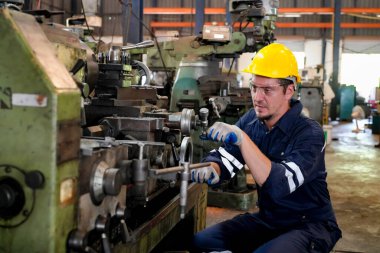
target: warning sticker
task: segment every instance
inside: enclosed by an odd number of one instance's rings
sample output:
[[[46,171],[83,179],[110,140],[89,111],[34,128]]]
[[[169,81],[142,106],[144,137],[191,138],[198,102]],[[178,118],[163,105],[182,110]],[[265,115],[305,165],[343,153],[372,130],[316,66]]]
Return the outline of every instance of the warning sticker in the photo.
[[[29,94],[17,93],[13,93],[12,96],[12,105],[15,106],[19,106],[38,107],[46,107],[47,105],[47,96],[42,95],[38,94]]]

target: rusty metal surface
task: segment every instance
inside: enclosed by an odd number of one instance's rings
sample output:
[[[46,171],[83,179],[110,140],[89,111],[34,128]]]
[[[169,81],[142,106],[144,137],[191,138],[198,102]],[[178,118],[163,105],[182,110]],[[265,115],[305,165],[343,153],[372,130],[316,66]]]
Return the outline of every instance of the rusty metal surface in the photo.
[[[164,124],[164,119],[154,118],[142,118],[122,117],[107,117],[103,119],[106,120],[113,126],[117,127],[119,131],[127,131],[148,132],[153,132],[158,129],[162,129],[162,128]]]
[[[62,121],[58,123],[57,147],[57,164],[60,164],[64,162],[79,158],[79,144],[81,135],[81,131],[80,124],[78,120],[71,120],[69,121]]]
[[[92,101],[92,105],[107,106],[142,106],[146,103],[145,102],[144,100],[128,100],[110,99],[100,99],[94,98]]]
[[[148,88],[142,88],[131,87],[127,88],[118,88],[117,91],[117,99],[126,100],[139,100],[143,99],[145,100],[156,101],[157,99],[157,94],[156,89]]]
[[[86,119],[89,126],[98,124],[101,119],[110,115],[117,115],[123,117],[139,117],[146,111],[146,107],[132,106],[123,106],[119,107],[119,106],[115,107],[109,106],[100,106],[96,105],[86,106],[85,104],[85,110],[87,117]]]

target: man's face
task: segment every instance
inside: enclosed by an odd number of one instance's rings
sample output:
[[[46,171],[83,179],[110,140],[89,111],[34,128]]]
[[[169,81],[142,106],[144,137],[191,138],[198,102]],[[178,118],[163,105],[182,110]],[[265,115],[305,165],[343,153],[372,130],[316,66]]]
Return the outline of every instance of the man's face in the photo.
[[[251,82],[251,94],[255,111],[258,118],[262,120],[268,121],[274,123],[278,121],[281,117],[289,108],[289,101],[292,96],[294,92],[293,85],[289,85],[284,92],[284,86],[280,86],[278,79],[276,79],[260,76],[254,75]]]

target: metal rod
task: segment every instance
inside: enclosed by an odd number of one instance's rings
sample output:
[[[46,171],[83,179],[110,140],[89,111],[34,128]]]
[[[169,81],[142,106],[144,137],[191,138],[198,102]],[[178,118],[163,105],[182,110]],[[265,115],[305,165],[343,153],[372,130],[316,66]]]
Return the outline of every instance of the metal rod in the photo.
[[[184,170],[181,174],[181,178],[180,195],[180,218],[183,219],[185,218],[186,213],[187,195],[188,182],[190,178],[190,165],[187,161],[183,164]]]
[[[155,175],[159,175],[171,173],[180,172],[185,170],[184,166],[174,166],[176,167],[172,167],[161,169],[153,169],[149,170],[152,171]],[[211,163],[209,162],[205,163],[198,163],[189,165],[189,170],[202,168],[205,167],[211,166]]]

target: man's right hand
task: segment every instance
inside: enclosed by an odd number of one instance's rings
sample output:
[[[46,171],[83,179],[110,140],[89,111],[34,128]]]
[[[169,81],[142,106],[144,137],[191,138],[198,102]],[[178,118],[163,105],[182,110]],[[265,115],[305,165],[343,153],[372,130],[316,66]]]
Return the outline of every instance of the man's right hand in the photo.
[[[199,169],[195,169],[191,171],[191,178],[193,182],[202,183],[206,183],[209,185],[213,185],[218,183],[220,179],[218,174],[215,169],[211,166],[207,166],[209,167],[204,167]]]
[[[242,142],[243,136],[242,131],[238,126],[234,125],[227,124],[222,122],[216,122],[208,129],[207,133],[207,137],[212,140],[217,141],[223,142],[227,144],[231,144],[239,146]]]

